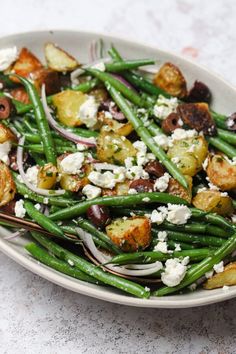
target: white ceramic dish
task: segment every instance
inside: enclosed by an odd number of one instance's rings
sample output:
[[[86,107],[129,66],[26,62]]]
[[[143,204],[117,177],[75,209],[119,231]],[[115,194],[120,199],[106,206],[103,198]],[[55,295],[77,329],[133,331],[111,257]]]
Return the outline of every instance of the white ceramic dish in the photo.
[[[0,39],[0,49],[8,46],[17,45],[19,48],[24,46],[30,49],[43,60],[43,44],[48,41],[53,41],[83,62],[88,62],[89,45],[91,41],[103,38],[105,44],[105,48],[109,48],[110,44],[114,43],[124,56],[130,58],[142,58],[149,57],[157,59],[161,63],[167,61],[171,61],[181,68],[187,80],[189,85],[196,79],[205,82],[211,89],[213,93],[213,108],[220,112],[228,114],[235,111],[235,107],[236,93],[235,89],[218,77],[207,70],[182,58],[170,53],[164,52],[154,48],[121,39],[100,34],[72,31],[57,30],[53,31],[33,32],[14,35],[6,37]],[[62,274],[50,268],[39,263],[29,256],[23,247],[27,242],[27,238],[21,238],[11,242],[3,239],[4,235],[9,232],[0,227],[0,250],[24,267],[48,280],[72,291],[107,301],[127,305],[140,307],[163,308],[181,308],[205,305],[221,301],[232,298],[236,296],[236,286],[232,287],[226,291],[219,289],[210,291],[200,290],[189,294],[169,296],[161,298],[152,298],[147,300],[135,298],[131,296],[125,295],[113,289],[85,283]]]

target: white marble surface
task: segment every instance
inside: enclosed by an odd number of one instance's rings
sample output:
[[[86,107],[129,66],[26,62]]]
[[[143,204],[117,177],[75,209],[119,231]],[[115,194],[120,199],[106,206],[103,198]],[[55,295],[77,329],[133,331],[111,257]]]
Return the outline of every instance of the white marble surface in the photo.
[[[236,300],[201,308],[181,310],[144,310],[105,303],[70,292],[50,283],[27,271],[0,253],[0,353],[16,354],[99,353],[208,353],[223,354],[236,353],[235,314]],[[79,29],[95,31],[124,36],[190,57],[215,71],[235,85],[236,30],[235,32],[236,4],[235,0],[196,1],[186,0],[161,1],[155,0],[121,0],[117,1],[103,0],[92,1],[70,0],[65,1],[59,0],[2,0],[0,32],[0,36],[21,31],[58,28]]]

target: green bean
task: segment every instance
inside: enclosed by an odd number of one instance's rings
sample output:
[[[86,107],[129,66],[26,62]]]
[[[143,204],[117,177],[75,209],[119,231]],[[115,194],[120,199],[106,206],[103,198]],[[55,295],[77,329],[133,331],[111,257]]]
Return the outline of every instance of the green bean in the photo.
[[[198,264],[191,269],[187,271],[187,272],[182,282],[178,285],[174,287],[164,287],[158,290],[153,293],[154,296],[162,296],[167,295],[180,290],[195,282],[195,281],[203,276],[207,272],[212,270],[213,266],[221,261],[227,256],[231,254],[236,248],[236,234],[233,234],[224,244],[212,253],[206,258],[204,259]]]
[[[42,227],[46,230],[53,234],[57,235],[56,236],[64,238],[64,233],[58,225],[51,220],[45,215],[43,214],[35,208],[33,204],[29,200],[25,200],[24,203],[24,208],[25,208],[28,215],[34,220]]]
[[[132,205],[143,203],[143,199],[148,197],[148,202],[144,202],[147,203],[164,203],[183,204],[187,205],[187,202],[181,198],[164,193],[152,192],[154,193],[140,193],[132,195],[114,196],[110,196],[100,197],[84,201],[76,204],[76,205],[65,208],[49,216],[53,220],[62,220],[74,218],[81,215],[85,213],[90,206],[98,204],[98,205],[117,206],[134,206]]]
[[[131,294],[141,298],[148,298],[150,295],[150,291],[140,285],[128,280],[124,279],[112,274],[106,272],[100,268],[90,263],[81,257],[78,256],[58,245],[54,242],[45,237],[38,233],[32,232],[33,237],[42,245],[52,253],[58,257],[62,260],[68,262],[73,262],[75,267],[87,274],[104,283],[112,286]]]
[[[201,235],[201,234],[188,234],[181,232],[162,229],[163,230],[152,228],[152,233],[156,236],[157,236],[159,231],[166,231],[167,233],[168,240],[170,239],[176,241],[185,242],[193,244],[198,244],[206,246],[216,246],[218,247],[222,245],[225,241],[225,239],[218,237]]]
[[[105,83],[106,87],[113,99],[129,121],[132,125],[136,132],[152,152],[160,161],[167,169],[172,176],[177,179],[177,180],[184,188],[188,188],[188,183],[183,175],[176,166],[167,156],[163,149],[156,144],[148,130],[143,124],[141,120],[136,116],[126,101],[116,89],[109,84]]]
[[[25,78],[21,77],[17,75],[17,77],[25,87],[32,103],[36,122],[38,127],[39,134],[40,134],[43,146],[44,153],[46,157],[46,160],[54,165],[56,165],[56,153],[48,122],[43,108],[42,103],[34,85],[28,80]]]
[[[77,268],[71,266],[67,263],[53,256],[52,256],[48,253],[42,248],[36,244],[34,243],[30,243],[25,246],[26,250],[37,260],[53,269],[54,269],[62,273],[83,281],[96,284],[103,284],[94,278],[84,273]]]
[[[217,130],[218,136],[221,140],[222,139],[227,142],[233,145],[236,145],[236,133],[234,132],[229,132],[229,131],[218,128]]]
[[[146,59],[140,59],[138,60],[128,60],[121,62],[122,61],[118,62],[105,63],[105,65],[106,71],[113,72],[120,72],[125,70],[129,70],[136,69],[141,66],[156,64],[154,60]]]
[[[174,251],[171,253],[164,253],[157,251],[146,251],[131,253],[123,253],[115,256],[106,264],[116,264],[118,265],[131,264],[139,262],[146,264],[146,263],[150,263],[158,261],[164,261],[171,258],[183,258],[188,256],[192,261],[198,261],[203,259],[212,254],[212,250],[205,248],[198,249],[191,249],[179,251]]]
[[[3,75],[5,74],[0,73],[0,81],[3,85],[4,88],[13,88],[17,86],[16,83],[11,80],[10,79],[8,75]]]
[[[195,208],[190,208],[191,212],[193,218],[199,218],[203,220],[207,221],[215,225],[225,228],[230,231],[235,232],[236,226],[235,226],[220,215],[213,213],[205,212],[199,209]]]
[[[78,149],[75,147],[68,145],[65,144],[64,146],[56,146],[55,150],[56,150],[57,155],[64,154],[62,153],[69,152],[78,152]],[[39,144],[30,144],[23,146],[30,151],[35,152],[39,154],[42,154],[44,151],[43,145]],[[61,142],[60,145],[62,145]]]
[[[236,148],[235,148],[231,145],[225,141],[220,138],[216,137],[211,137],[207,139],[210,144],[222,152],[230,158],[234,158],[236,155]]]
[[[86,69],[87,72],[93,76],[97,77],[100,80],[105,83],[106,82],[113,86],[116,89],[122,94],[131,102],[140,107],[146,107],[147,109],[151,105],[141,98],[137,93],[131,90],[123,83],[110,74],[94,69]]]
[[[179,241],[177,242],[172,240],[168,240],[167,242],[168,246],[169,249],[174,250],[176,247],[176,245],[179,245],[181,250],[188,250],[197,248],[197,246],[196,245],[183,242]],[[158,239],[157,241],[156,239],[152,241],[152,245],[154,246],[158,243]]]
[[[211,114],[217,126],[217,127],[228,130],[227,121],[227,117],[224,115],[217,113],[213,111],[211,111]]]
[[[59,196],[55,197],[48,197],[42,196],[31,191],[25,184],[20,182],[17,178],[18,174],[14,172],[12,172],[15,184],[16,184],[17,193],[21,194],[24,198],[32,200],[38,203],[42,203],[50,205],[54,205],[63,207],[67,207],[75,203],[75,201],[71,199],[67,199],[64,197]]]
[[[30,156],[35,160],[36,164],[40,166],[44,166],[46,163],[45,159],[42,157],[43,156],[39,154],[31,151],[30,153],[29,151]]]

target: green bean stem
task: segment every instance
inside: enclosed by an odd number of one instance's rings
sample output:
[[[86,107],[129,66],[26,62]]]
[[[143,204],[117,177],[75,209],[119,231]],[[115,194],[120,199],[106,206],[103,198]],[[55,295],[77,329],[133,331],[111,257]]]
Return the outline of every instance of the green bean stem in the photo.
[[[120,72],[125,70],[129,70],[136,69],[141,66],[156,64],[154,60],[146,59],[140,59],[138,60],[128,60],[121,62],[122,61],[118,62],[105,63],[105,65],[106,71],[113,72]]]

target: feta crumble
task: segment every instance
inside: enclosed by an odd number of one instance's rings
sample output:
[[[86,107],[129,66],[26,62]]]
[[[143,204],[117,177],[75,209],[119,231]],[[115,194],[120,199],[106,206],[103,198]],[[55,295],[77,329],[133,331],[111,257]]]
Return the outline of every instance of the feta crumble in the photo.
[[[165,231],[159,231],[157,237],[158,235],[158,240],[161,241],[166,241],[167,237],[167,232]]]
[[[206,158],[202,164],[203,169],[206,170],[209,162],[209,158],[207,156]]]
[[[224,264],[222,260],[220,263],[219,261],[219,263],[214,265],[213,268],[217,274],[218,273],[225,271],[224,270]]]
[[[183,279],[186,273],[187,269],[187,265],[189,261],[189,257],[185,257],[182,261],[178,258],[168,259],[165,264],[165,268],[163,273],[161,275],[161,279],[164,284],[170,287],[173,287],[178,285]]]
[[[126,172],[126,177],[131,180],[140,179],[148,179],[149,177],[148,173],[144,170],[142,166],[133,166],[129,168],[128,168]]]
[[[195,129],[191,130],[187,130],[180,128],[176,128],[178,129],[175,129],[171,136],[171,138],[173,141],[178,140],[186,139],[194,137],[198,135],[197,131]]]
[[[181,251],[181,247],[180,244],[175,243],[175,251]]]
[[[6,164],[9,165],[10,162],[9,159],[8,155],[11,149],[11,145],[12,145],[10,141],[6,141],[6,142],[0,144],[0,160]]]
[[[38,166],[34,165],[36,166],[29,167],[26,172],[26,177],[27,179],[32,185],[37,186],[38,178],[38,170],[39,172]]]
[[[132,194],[130,195],[137,194],[138,193],[136,189],[132,188],[131,187],[128,191],[128,194]]]
[[[168,204],[168,211],[167,220],[172,223],[178,225],[185,224],[187,221],[191,216],[191,212],[190,210],[187,206],[183,205]]]
[[[161,224],[162,224],[165,219],[165,214],[160,211],[154,210],[153,210],[150,217],[152,223]]]
[[[125,179],[125,175],[126,174],[122,173],[115,174],[109,171],[107,171],[103,173],[96,171],[92,171],[88,176],[88,178],[93,184],[102,188],[105,188],[112,189],[115,187],[116,183],[123,182]]]
[[[161,147],[165,150],[169,147],[170,139],[165,135],[160,133],[153,137],[153,139],[157,145]]]
[[[42,206],[38,203],[34,205],[35,208],[39,211],[40,211],[41,207]]]
[[[70,154],[63,159],[60,163],[60,166],[62,170],[62,172],[70,174],[77,174],[81,172],[81,168],[84,161],[84,154],[81,152],[78,152]]]
[[[88,128],[92,128],[96,125],[97,121],[97,113],[99,104],[98,104],[93,96],[89,96],[85,102],[81,105],[78,113],[78,117],[82,123],[83,122]]]
[[[168,187],[169,181],[171,176],[167,173],[163,173],[165,174],[159,178],[156,179],[154,186],[154,190],[156,191],[165,192]]]
[[[88,184],[84,187],[83,186],[82,192],[87,198],[88,199],[92,199],[97,197],[101,195],[101,188]]]
[[[2,49],[0,51],[0,71],[4,71],[5,70],[16,60],[18,56],[17,48],[15,45],[14,47]]]
[[[165,98],[164,96],[160,95],[159,96],[155,105],[154,108],[153,112],[155,116],[161,119],[165,119],[170,113],[175,112],[178,105],[178,99],[176,98]]]
[[[26,213],[26,209],[24,207],[24,202],[21,198],[20,200],[16,201],[14,210],[15,212],[16,217],[23,218],[24,218]]]
[[[208,279],[212,277],[214,272],[212,269],[211,271],[209,271],[205,273],[205,277]]]
[[[103,71],[103,73],[106,69],[105,65],[103,61],[102,61],[100,62],[99,62],[91,66],[92,69],[97,69],[95,70]]]
[[[159,241],[155,247],[154,246],[154,251],[158,251],[162,253],[168,253],[168,247],[167,242],[163,241]]]
[[[77,143],[76,146],[78,151],[84,151],[88,149],[88,146],[85,145],[80,143]]]

